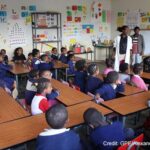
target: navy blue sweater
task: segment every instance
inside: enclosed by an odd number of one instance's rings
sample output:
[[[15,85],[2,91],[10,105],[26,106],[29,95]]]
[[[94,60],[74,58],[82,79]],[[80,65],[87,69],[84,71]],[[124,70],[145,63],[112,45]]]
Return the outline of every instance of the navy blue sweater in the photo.
[[[66,56],[63,54],[62,53],[59,59],[60,61],[66,64],[67,64],[67,56]]]
[[[116,89],[113,89],[113,88],[111,84],[104,83],[97,91],[96,89],[96,93],[100,94],[100,97],[104,99],[105,100],[110,100],[116,98],[116,94],[119,92],[124,92],[124,85],[122,84],[117,85]]]
[[[87,73],[84,71],[75,71],[75,77],[74,84],[79,87],[81,88],[79,89],[83,92],[85,92],[85,88],[87,76]]]
[[[119,145],[121,141],[125,141],[125,134],[123,126],[124,125],[120,122],[114,122],[113,124],[104,126],[100,126],[96,128],[91,132],[90,137],[91,140],[96,147],[100,150],[112,150],[117,146]],[[115,140],[114,147],[113,145],[109,146],[106,144],[109,142],[114,142]]]
[[[48,63],[44,62],[40,62],[38,66],[38,68],[40,71],[45,70],[50,70],[54,68],[54,64],[51,62]]]
[[[72,131],[68,131],[66,132],[54,135],[46,136],[38,136],[36,146],[36,150],[81,150],[83,149],[81,144],[79,136],[74,132]]]
[[[102,86],[103,81],[102,81],[98,78],[93,76],[89,76],[87,79],[86,86],[86,91],[85,89],[86,93],[89,92],[93,94],[95,94],[96,90],[99,88],[100,88],[101,84]]]

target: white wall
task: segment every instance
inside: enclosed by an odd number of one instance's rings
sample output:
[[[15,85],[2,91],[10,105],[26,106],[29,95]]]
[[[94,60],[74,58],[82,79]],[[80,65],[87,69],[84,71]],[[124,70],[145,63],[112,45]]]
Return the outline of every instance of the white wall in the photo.
[[[24,5],[28,5],[35,4],[37,7],[37,11],[54,11],[61,12],[62,14],[62,26],[64,23],[64,21],[66,17],[66,6],[70,6],[74,4],[77,5],[82,4],[86,4],[87,6],[87,13],[88,11],[87,17],[89,17],[87,23],[93,23],[90,18],[90,9],[91,3],[94,1],[88,0],[1,0],[0,3],[1,4],[7,4],[7,8],[8,14],[14,9],[19,13],[20,11],[20,6]],[[27,45],[23,46],[24,50],[24,52],[27,56],[27,53],[31,51],[32,47],[31,25],[29,25],[25,27],[25,30],[27,38]],[[86,35],[81,33],[81,35],[76,40],[87,47],[89,46],[92,48],[93,48],[91,45],[91,36],[93,35]],[[10,16],[8,15],[8,24],[0,24],[0,29],[1,27],[0,33],[4,38],[8,38],[8,28],[9,24],[11,24]],[[6,41],[6,43],[3,42],[1,38],[0,39],[0,49],[4,47],[7,51],[8,55],[11,55],[12,57],[13,49],[15,48],[11,48],[8,41]],[[108,10],[112,9],[111,8],[111,4],[110,0],[95,0],[102,3],[102,8]],[[66,44],[67,46],[69,45],[68,38],[63,33],[63,38],[62,38],[64,47]],[[96,36],[100,34],[98,29],[99,23],[94,24],[97,26],[96,29],[94,33]],[[108,35],[110,38],[111,34],[111,28],[109,24],[108,29]],[[100,56],[103,57],[103,55]]]
[[[116,16],[118,11],[122,12],[126,11],[125,12],[129,10],[130,11],[138,11],[139,9],[143,11],[149,11],[150,9],[150,1],[148,0],[112,0],[112,39],[117,35],[120,33],[116,31],[117,27],[116,22]],[[146,49],[145,54],[150,54],[150,46],[149,41],[150,31],[141,31],[141,32],[143,35],[145,39]]]

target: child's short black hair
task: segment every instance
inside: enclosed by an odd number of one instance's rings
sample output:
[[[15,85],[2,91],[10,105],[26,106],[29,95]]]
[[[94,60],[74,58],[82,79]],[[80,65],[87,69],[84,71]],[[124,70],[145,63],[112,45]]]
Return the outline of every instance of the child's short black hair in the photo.
[[[88,73],[91,75],[92,75],[97,71],[98,67],[95,63],[91,64],[90,64],[87,69]]]
[[[32,53],[28,53],[28,56],[32,56]]]
[[[48,56],[45,54],[44,54],[40,56],[40,58],[43,62],[46,58]]]
[[[143,69],[142,65],[138,63],[136,63],[135,65],[134,63],[133,69],[133,73],[136,74],[140,74],[140,73]]]
[[[107,67],[110,68],[110,67],[113,68],[114,62],[114,60],[110,58],[106,58],[105,62]]]
[[[33,49],[32,52],[32,56],[35,57],[40,51],[37,49]]]
[[[114,83],[119,79],[119,73],[115,71],[112,71],[108,73],[106,78],[105,81],[107,83],[111,83],[109,84]]]
[[[59,129],[63,128],[68,118],[68,113],[66,107],[61,104],[57,104],[53,106],[47,110],[45,116],[46,116],[46,120],[50,127],[52,127],[54,129]]]
[[[97,109],[93,108],[89,108],[84,112],[83,116],[84,120],[87,125],[92,125],[94,128],[97,127],[105,122],[104,117],[101,112],[100,113]]]
[[[38,81],[37,89],[37,93],[40,94],[46,89],[47,89],[49,84],[51,83],[50,80],[49,80],[45,78],[40,78]]]
[[[6,53],[6,50],[5,49],[1,49],[1,54],[2,52]]]
[[[128,63],[121,63],[119,69],[122,73],[125,73],[128,69]]]
[[[31,70],[28,75],[29,78],[33,79],[39,76],[39,71],[37,70]]]
[[[67,55],[74,54],[74,51],[73,50],[69,50],[67,53]]]
[[[61,47],[61,53],[65,50],[67,49],[65,47]]]
[[[83,58],[82,60],[78,60],[75,64],[75,69],[76,67],[77,71],[83,71],[84,70],[86,65],[86,62]]]
[[[134,33],[136,30],[140,30],[140,27],[136,26],[134,29]]]
[[[57,51],[57,48],[55,47],[53,47],[52,50],[53,52],[56,48]]]
[[[69,54],[67,57],[68,62],[70,60],[71,60],[72,57],[73,59],[74,55],[75,54]]]

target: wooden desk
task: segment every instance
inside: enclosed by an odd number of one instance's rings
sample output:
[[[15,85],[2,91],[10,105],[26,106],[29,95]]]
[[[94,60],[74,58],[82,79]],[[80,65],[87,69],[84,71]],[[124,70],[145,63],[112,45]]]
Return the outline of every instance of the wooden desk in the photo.
[[[60,61],[54,61],[53,64],[54,62],[54,66],[56,79],[58,79],[58,69],[65,69],[66,71],[66,82],[67,80],[67,68],[69,67],[68,64],[63,63]]]
[[[149,99],[150,101],[150,91],[148,92],[143,92],[138,94],[130,95],[132,96],[127,96],[120,98],[107,101],[103,102],[102,101],[102,105],[103,105],[108,108],[121,115],[122,115],[123,119],[123,123],[124,127],[125,125],[126,116],[131,114],[139,112],[143,110],[148,109],[148,105],[147,103]]]
[[[33,139],[37,137],[39,133],[43,131],[44,128],[48,128],[48,126],[45,119],[45,115],[43,114],[38,115],[29,117],[28,117],[7,123],[3,124],[0,124],[0,135],[4,138],[0,138],[0,149],[7,148],[14,145],[28,141]],[[100,111],[105,115],[112,113],[112,111],[102,106],[98,105],[93,102],[87,102],[85,103],[84,103],[72,106],[67,108],[68,109],[69,117],[69,121],[66,125],[66,127],[70,127],[83,123],[83,115],[84,111],[90,107],[92,107],[96,108]]]
[[[19,85],[18,80],[18,75],[23,74],[27,74],[31,71],[30,70],[27,66],[28,65],[26,65],[22,63],[23,64],[19,63],[11,63],[12,67],[11,71],[10,72],[14,74],[16,79],[16,85],[18,90],[18,83]]]
[[[10,121],[17,119],[26,117],[30,115],[30,114],[21,107],[17,102],[2,89],[0,87],[0,123],[2,123]]]
[[[67,108],[69,115],[69,121],[67,125],[67,127],[71,127],[82,123],[84,122],[83,117],[83,113],[89,108],[95,108],[99,111],[102,112],[103,115],[107,115],[113,112],[112,110],[106,108],[91,101],[87,101],[89,102],[82,103],[68,107]]]
[[[60,95],[57,98],[58,100],[67,106],[69,106],[77,104],[88,101],[91,101],[93,98],[92,97],[85,94],[70,87],[54,79],[52,79],[52,86],[60,91]]]
[[[119,98],[103,102],[102,101],[102,105],[103,105],[108,108],[114,111],[123,116],[124,116],[140,111],[144,110],[148,108],[147,101],[150,100],[150,91],[146,92],[144,92],[132,95]]]
[[[141,76],[142,78],[150,80],[150,73],[144,72],[143,73]]]
[[[123,92],[121,92],[119,93],[123,95],[126,96],[135,94],[145,91],[141,89],[127,84],[125,86],[125,91]]]

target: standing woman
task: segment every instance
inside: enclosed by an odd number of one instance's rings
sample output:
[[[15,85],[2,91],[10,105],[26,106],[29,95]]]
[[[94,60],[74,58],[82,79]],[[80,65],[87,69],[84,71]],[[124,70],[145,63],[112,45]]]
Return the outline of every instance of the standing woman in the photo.
[[[120,33],[121,31],[121,35],[119,35],[115,38],[114,42],[115,54],[115,59],[114,70],[119,71],[119,68],[120,64],[125,62],[126,63],[130,64],[130,54],[132,47],[132,39],[129,35],[128,37],[129,30],[128,26],[121,26],[123,27],[118,27],[117,31],[118,30]]]

